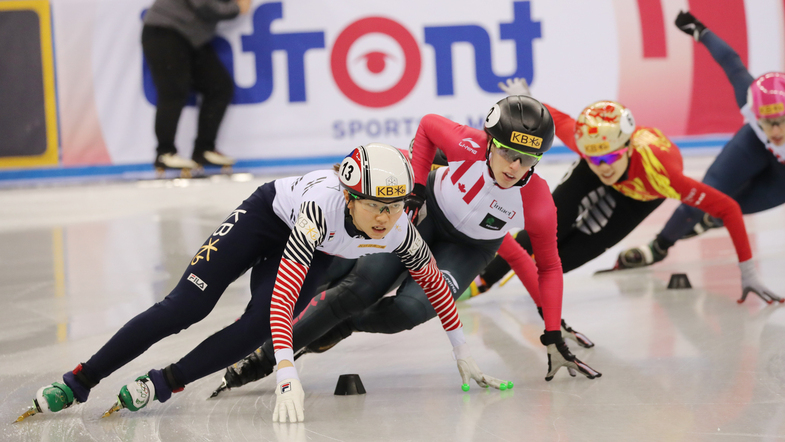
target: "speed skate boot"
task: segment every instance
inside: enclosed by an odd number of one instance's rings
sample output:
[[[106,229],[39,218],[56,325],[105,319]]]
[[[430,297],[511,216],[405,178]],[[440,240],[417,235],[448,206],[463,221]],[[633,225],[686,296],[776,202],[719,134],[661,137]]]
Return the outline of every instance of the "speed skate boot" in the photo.
[[[184,385],[178,385],[172,374],[171,365],[161,370],[151,370],[148,374],[140,376],[134,381],[121,387],[116,403],[105,412],[102,417],[107,417],[117,411],[123,409],[127,409],[135,412],[145,407],[155,399],[162,403],[168,400],[171,396],[173,392],[183,391]]]
[[[329,331],[305,347],[304,353],[322,353],[332,348],[340,342],[350,336],[355,330],[351,324],[351,320],[347,320],[334,327]]]
[[[681,239],[687,239],[692,237],[697,236],[713,228],[718,228],[723,226],[722,220],[715,218],[708,213],[704,213],[699,222],[694,226],[693,230],[684,235]]]
[[[668,254],[667,249],[661,248],[655,239],[648,244],[628,249],[621,252],[617,260],[616,269],[626,269],[643,267],[651,265],[664,259]]]
[[[587,336],[582,333],[577,331],[571,327],[566,323],[564,319],[561,319],[561,335],[564,340],[568,338],[573,340],[580,346],[586,348],[590,348],[596,346]],[[542,307],[537,308],[540,317],[544,319]]]
[[[221,392],[242,386],[248,383],[254,382],[268,376],[273,373],[275,366],[275,358],[268,356],[263,345],[240,361],[226,368],[226,370],[220,386],[211,394],[210,399],[218,396]],[[295,359],[300,355],[295,354]]]
[[[197,168],[198,164],[194,161],[181,157],[175,153],[167,153],[158,155],[154,163],[154,167],[156,168],[156,172],[159,177],[163,177],[166,169],[176,169],[181,171],[181,177],[187,178],[191,177],[191,171]]]
[[[91,389],[98,383],[83,372],[81,363],[72,371],[66,372],[63,376],[63,383],[55,382],[40,388],[37,392],[32,405],[27,411],[17,418],[16,422],[19,422],[30,416],[40,413],[52,413],[57,412],[76,404],[86,402]]]
[[[73,405],[77,402],[74,397],[73,391],[64,383],[55,382],[47,386],[40,388],[37,392],[32,405],[27,411],[17,418],[15,422],[20,422],[26,418],[39,413],[52,413],[60,411]]]
[[[213,150],[208,150],[200,152],[194,152],[193,159],[201,168],[208,166],[217,166],[221,168],[221,173],[227,174],[231,174],[232,170],[232,166],[236,163],[236,160],[221,153]]]

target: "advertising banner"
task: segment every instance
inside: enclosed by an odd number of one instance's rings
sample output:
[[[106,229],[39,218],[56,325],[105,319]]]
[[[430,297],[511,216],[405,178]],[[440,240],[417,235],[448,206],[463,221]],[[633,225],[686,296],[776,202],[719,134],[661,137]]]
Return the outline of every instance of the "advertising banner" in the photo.
[[[671,137],[733,133],[742,123],[726,76],[704,48],[672,25],[679,10],[690,10],[738,52],[754,76],[783,69],[783,2],[771,0],[601,0],[467,1],[400,0],[393,2],[351,0],[333,1],[255,1],[249,13],[220,24],[214,44],[236,84],[233,100],[220,130],[217,146],[221,152],[239,159],[310,158],[343,155],[359,144],[378,141],[406,148],[423,114],[436,113],[479,128],[489,107],[504,96],[496,84],[512,76],[528,79],[534,96],[574,116],[586,105],[600,99],[620,100],[634,112],[638,124],[658,127]],[[149,164],[154,160],[156,141],[153,130],[156,94],[143,58],[141,44],[142,17],[151,0],[52,0],[62,166]],[[198,111],[196,95],[182,115],[176,141],[181,156],[190,156],[195,135]]]

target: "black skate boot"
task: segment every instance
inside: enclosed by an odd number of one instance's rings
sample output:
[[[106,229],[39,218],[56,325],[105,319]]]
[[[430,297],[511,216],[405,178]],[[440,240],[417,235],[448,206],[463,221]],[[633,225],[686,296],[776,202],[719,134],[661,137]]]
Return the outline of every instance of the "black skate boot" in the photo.
[[[305,353],[322,353],[332,348],[344,339],[350,336],[355,331],[351,324],[350,320],[346,320],[335,327],[305,347]]]
[[[214,398],[224,391],[242,386],[248,383],[257,381],[268,376],[274,372],[275,364],[275,360],[274,356],[268,356],[266,349],[262,346],[240,361],[227,368],[220,386],[211,394],[210,398]],[[296,359],[300,355],[294,355]]]
[[[694,226],[693,230],[684,235],[681,239],[685,239],[697,236],[704,233],[709,230],[715,228],[723,227],[723,224],[721,220],[713,217],[708,213],[704,213],[699,222]]]
[[[619,270],[624,269],[636,268],[648,266],[663,260],[668,254],[667,249],[661,248],[655,239],[648,244],[628,249],[620,253],[615,269]]]

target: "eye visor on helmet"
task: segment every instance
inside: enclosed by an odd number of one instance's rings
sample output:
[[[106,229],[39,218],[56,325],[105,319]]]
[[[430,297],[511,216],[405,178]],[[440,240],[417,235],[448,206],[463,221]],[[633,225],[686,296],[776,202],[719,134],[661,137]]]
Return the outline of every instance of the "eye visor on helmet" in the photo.
[[[388,200],[384,201],[373,199],[363,198],[355,194],[349,193],[352,200],[363,209],[368,212],[374,214],[383,214],[386,210],[389,215],[396,215],[402,212],[405,207],[405,199],[401,199],[393,201]]]
[[[501,143],[497,138],[491,138],[493,144],[497,149],[497,151],[501,157],[510,163],[517,161],[520,161],[521,168],[528,169],[535,166],[542,158],[542,154],[537,155],[521,151]]]
[[[780,129],[785,129],[785,116],[779,116],[781,117],[769,118],[764,117],[757,120],[759,124],[763,129],[767,130],[771,130],[775,126],[782,128]]]
[[[581,155],[582,157],[596,166],[600,166],[602,162],[604,162],[609,165],[610,165],[621,159],[627,152],[630,149],[626,147],[621,149],[611,152],[607,154],[595,156]]]

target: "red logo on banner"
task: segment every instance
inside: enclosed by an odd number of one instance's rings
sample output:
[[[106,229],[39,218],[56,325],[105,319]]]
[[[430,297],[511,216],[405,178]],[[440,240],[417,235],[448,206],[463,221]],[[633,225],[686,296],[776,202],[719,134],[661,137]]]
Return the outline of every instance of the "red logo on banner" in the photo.
[[[331,56],[331,67],[333,76],[338,87],[347,97],[356,103],[364,106],[376,108],[389,106],[400,101],[410,93],[418,81],[421,68],[421,57],[418,45],[413,36],[400,24],[392,20],[381,17],[369,17],[354,22],[341,32],[335,42]],[[348,55],[351,47],[359,38],[372,33],[378,33],[387,35],[397,42],[403,52],[405,66],[401,77],[396,84],[386,90],[377,92],[368,90],[360,86],[352,79],[347,66]],[[378,74],[386,69],[386,58],[383,52],[373,51],[366,54],[365,58],[368,71]]]

